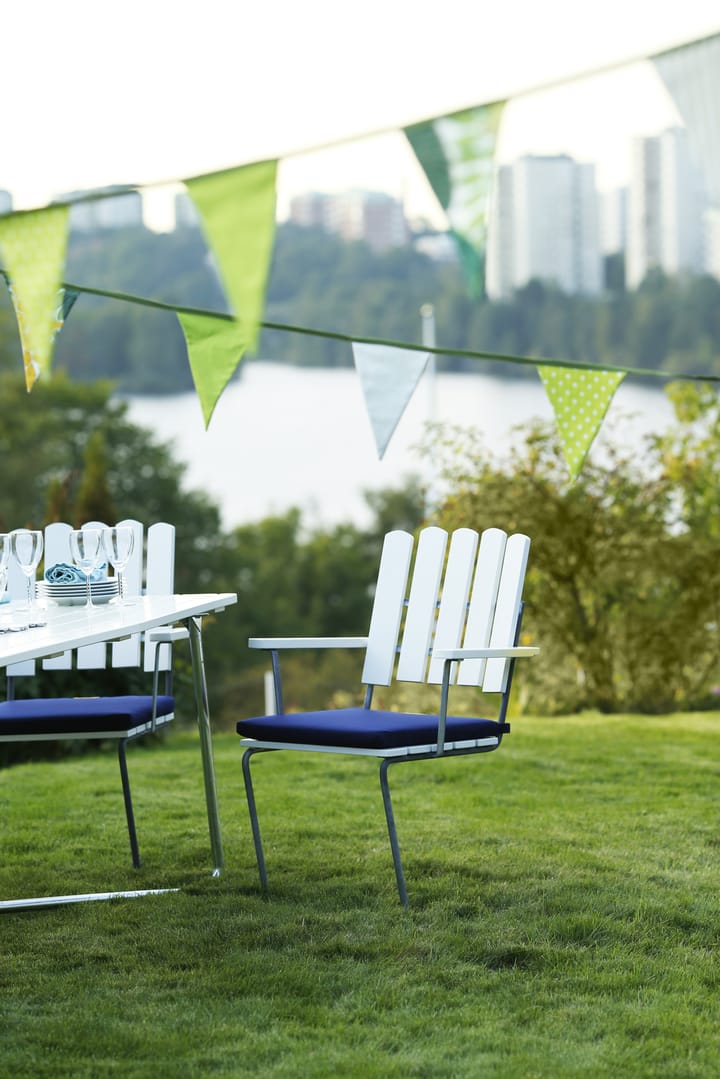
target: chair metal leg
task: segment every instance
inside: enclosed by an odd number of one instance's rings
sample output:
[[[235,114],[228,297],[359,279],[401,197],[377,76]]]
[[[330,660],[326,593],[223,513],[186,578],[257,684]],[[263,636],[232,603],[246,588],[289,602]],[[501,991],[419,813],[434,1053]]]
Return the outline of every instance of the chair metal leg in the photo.
[[[401,903],[406,910],[409,908],[409,902],[402,865],[400,852],[387,774],[389,766],[392,763],[390,759],[383,759],[380,768],[380,781],[387,824],[395,871],[398,890]]]
[[[139,852],[128,773],[126,755],[126,739],[121,739],[118,744],[118,757],[120,769],[127,822],[131,851],[133,868],[140,868],[141,863]]]
[[[250,770],[250,758],[256,751],[251,748],[245,751],[242,760],[242,767],[255,851],[262,890],[266,893],[268,884],[266,868],[253,788]]]

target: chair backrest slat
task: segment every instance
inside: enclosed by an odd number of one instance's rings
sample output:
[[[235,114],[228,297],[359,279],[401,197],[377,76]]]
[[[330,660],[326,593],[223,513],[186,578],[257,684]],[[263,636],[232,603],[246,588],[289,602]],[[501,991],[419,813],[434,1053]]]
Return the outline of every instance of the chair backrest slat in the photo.
[[[118,525],[130,527],[133,532],[133,549],[127,566],[124,572],[124,581],[127,596],[136,596],[141,594],[143,584],[142,580],[144,556],[144,527],[141,522],[131,519],[126,519],[118,522]],[[113,667],[132,667],[140,665],[141,649],[141,643],[140,634],[135,634],[125,640],[113,643],[111,647],[111,662]]]
[[[147,595],[172,595],[174,591],[175,530],[172,525],[160,522],[150,526],[147,533],[146,574],[145,590]],[[144,658],[144,667],[146,671],[153,670],[155,662],[155,650],[158,646],[148,639],[146,634]],[[158,669],[162,671],[170,669],[172,661],[171,646],[167,644],[161,644]]]
[[[436,619],[438,598],[448,537],[447,531],[433,525],[423,530],[420,536],[414,566],[397,671],[397,680],[423,682],[426,676]]]
[[[413,536],[400,530],[387,533],[383,546],[371,618],[362,677],[364,683],[370,685],[389,685],[392,680],[413,546]]]
[[[522,592],[530,545],[530,539],[526,536],[518,533],[508,539],[498,591],[497,607],[490,642],[490,647],[508,647],[513,646],[522,599]],[[509,660],[487,660],[482,689],[487,692],[505,692],[509,665]]]
[[[71,531],[71,525],[61,522],[55,522],[46,526],[44,536],[44,563],[46,567],[55,565],[62,562],[72,562],[69,544],[69,535]],[[62,654],[43,661],[43,668],[51,670],[64,670],[72,668],[72,652],[68,650]]]
[[[502,529],[488,528],[482,534],[463,642],[463,646],[469,648],[480,648],[489,646],[495,613],[498,589],[506,547],[507,535]],[[485,670],[486,660],[465,660],[460,663],[457,684],[476,687],[481,683]]]
[[[76,654],[76,665],[78,670],[93,670],[102,669],[107,666],[107,658],[108,648],[105,642],[98,643],[77,649]],[[101,531],[108,526],[102,521],[87,521],[81,527],[85,530],[97,530]],[[63,561],[72,561],[69,549],[69,538],[67,554]],[[101,561],[106,561],[103,553]],[[68,528],[68,538],[70,530]]]
[[[451,648],[460,646],[467,614],[467,607],[478,544],[478,534],[474,530],[462,528],[455,531],[452,536],[437,619],[434,644],[435,648]],[[442,682],[443,660],[432,659],[429,666],[428,683],[438,683]]]

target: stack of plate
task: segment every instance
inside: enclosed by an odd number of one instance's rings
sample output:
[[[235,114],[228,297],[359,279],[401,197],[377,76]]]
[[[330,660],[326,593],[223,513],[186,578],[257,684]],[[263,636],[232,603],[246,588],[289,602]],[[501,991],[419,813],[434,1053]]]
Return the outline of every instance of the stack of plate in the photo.
[[[81,605],[87,602],[87,590],[85,582],[50,582],[45,580],[38,583],[37,588],[38,595],[55,604],[62,605]],[[116,576],[91,581],[91,592],[93,604],[106,604],[118,595],[118,584]]]

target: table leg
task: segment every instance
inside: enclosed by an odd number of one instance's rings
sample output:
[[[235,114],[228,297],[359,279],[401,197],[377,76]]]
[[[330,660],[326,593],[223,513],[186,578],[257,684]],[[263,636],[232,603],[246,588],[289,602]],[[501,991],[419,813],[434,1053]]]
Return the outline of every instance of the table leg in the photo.
[[[187,619],[192,664],[193,682],[202,759],[207,812],[214,869],[213,876],[219,876],[224,866],[224,860],[217,794],[206,680],[202,647],[201,628],[201,618],[196,616]]]

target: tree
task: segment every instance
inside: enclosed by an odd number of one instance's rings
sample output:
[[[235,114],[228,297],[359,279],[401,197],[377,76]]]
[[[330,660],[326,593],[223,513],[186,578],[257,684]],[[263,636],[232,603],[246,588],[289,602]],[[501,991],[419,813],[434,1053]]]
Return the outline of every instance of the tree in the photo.
[[[708,628],[719,624],[720,570],[716,550],[720,512],[713,498],[720,470],[720,442],[716,441],[711,462],[698,463],[708,436],[717,439],[718,402],[711,412],[711,431],[699,439],[681,424],[674,441],[649,439],[644,458],[611,449],[607,465],[589,461],[575,484],[570,485],[555,434],[539,425],[532,428],[507,461],[497,462],[477,443],[460,448],[452,439],[445,446],[445,476],[449,492],[437,515],[442,526],[453,528],[471,521],[480,528],[492,525],[529,534],[532,542],[526,593],[528,608],[523,627],[525,638],[542,645],[541,661],[527,665],[518,673],[533,710],[568,711],[579,709],[662,711],[680,707],[698,707],[708,702],[720,659],[717,631]]]
[[[108,480],[108,469],[107,450],[102,430],[96,430],[91,433],[84,448],[82,473],[79,481],[74,505],[70,517],[77,524],[90,520],[113,522],[120,519],[115,508]],[[63,519],[68,519],[66,514]]]

